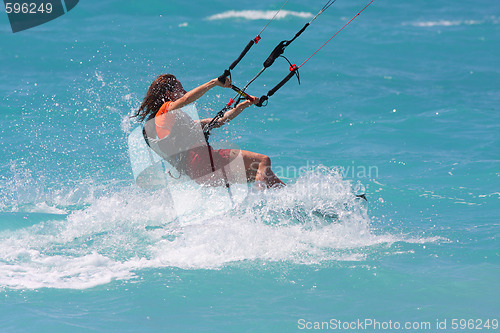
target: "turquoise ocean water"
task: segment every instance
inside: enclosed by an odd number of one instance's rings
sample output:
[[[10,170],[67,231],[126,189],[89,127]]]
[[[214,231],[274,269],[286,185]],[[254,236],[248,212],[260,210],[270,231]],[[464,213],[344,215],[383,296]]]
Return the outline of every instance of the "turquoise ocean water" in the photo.
[[[13,35],[5,11],[0,12],[0,332],[291,332],[322,328],[326,331],[383,331],[391,323],[415,325],[411,331],[491,331],[500,314],[500,2],[492,0],[376,1],[301,69],[301,86],[293,79],[270,99],[268,107],[248,109],[224,129],[214,130],[213,142],[227,142],[271,156],[275,171],[289,184],[285,190],[261,193],[251,190],[247,201],[214,217],[211,207],[195,201],[203,208],[183,220],[175,219],[166,190],[148,191],[135,187],[127,147],[127,137],[136,125],[128,119],[140,103],[151,81],[161,73],[174,73],[188,90],[221,74],[267,22],[282,1],[213,1],[81,1],[70,13],[44,25]],[[291,38],[323,5],[322,1],[289,1],[282,15],[263,32],[262,39],[232,73],[234,82],[242,87],[261,67],[263,61],[278,41]],[[286,55],[297,64],[303,61],[369,2],[339,0],[316,20],[300,38],[287,48]],[[288,73],[288,64],[280,59],[248,91],[256,96],[264,93]],[[218,87],[196,102],[201,117],[212,116],[233,94]],[[337,220],[311,213],[317,208],[338,214]],[[340,326],[367,319],[380,326]],[[367,192],[368,203],[353,199],[352,193]]]

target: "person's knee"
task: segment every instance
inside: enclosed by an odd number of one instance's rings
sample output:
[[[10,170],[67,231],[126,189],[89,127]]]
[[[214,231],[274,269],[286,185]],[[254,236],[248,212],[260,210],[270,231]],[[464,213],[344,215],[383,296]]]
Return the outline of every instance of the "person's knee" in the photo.
[[[261,163],[266,166],[271,166],[271,160],[269,156],[265,155],[261,155],[260,158],[260,163]]]
[[[254,154],[252,157],[253,161],[249,164],[249,169],[253,171],[257,171],[260,169],[264,169],[266,170],[270,168],[271,164],[271,160],[268,155],[253,153]]]

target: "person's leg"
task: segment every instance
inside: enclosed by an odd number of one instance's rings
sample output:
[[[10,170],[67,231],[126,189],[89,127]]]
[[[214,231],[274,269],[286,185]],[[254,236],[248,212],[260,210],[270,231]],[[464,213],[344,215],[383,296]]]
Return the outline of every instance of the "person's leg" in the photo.
[[[267,187],[280,186],[286,186],[274,173],[271,169],[271,161],[269,157],[265,155],[248,151],[233,149],[220,149],[212,151],[212,157],[215,169],[219,171],[227,166],[231,161],[235,159],[241,154],[243,160],[246,176],[248,182],[256,182],[261,183]],[[214,179],[212,172],[209,151],[201,149],[197,153],[190,157],[191,163],[188,164],[187,175],[199,183],[214,186],[221,186],[221,179]],[[237,181],[231,173],[227,174],[224,172],[220,176],[230,183]]]
[[[244,163],[247,174],[247,181],[263,182],[265,186],[269,187],[278,186],[286,186],[274,173],[271,169],[271,161],[269,157],[265,155],[253,152],[241,150],[240,152],[243,158]]]

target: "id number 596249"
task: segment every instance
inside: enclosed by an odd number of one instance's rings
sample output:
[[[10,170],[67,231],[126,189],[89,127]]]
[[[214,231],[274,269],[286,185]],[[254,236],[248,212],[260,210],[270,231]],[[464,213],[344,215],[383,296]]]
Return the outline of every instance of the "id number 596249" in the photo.
[[[13,13],[18,14],[20,13],[25,14],[41,14],[45,13],[49,14],[53,11],[52,3],[48,2],[39,4],[35,3],[21,2],[9,2],[5,3],[6,13],[9,14]]]

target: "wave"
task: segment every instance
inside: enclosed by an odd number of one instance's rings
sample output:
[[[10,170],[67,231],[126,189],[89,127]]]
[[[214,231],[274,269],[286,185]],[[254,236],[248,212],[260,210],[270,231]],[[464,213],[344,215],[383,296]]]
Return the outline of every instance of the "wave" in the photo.
[[[230,10],[217,14],[207,17],[208,20],[217,20],[237,18],[241,18],[249,20],[259,20],[263,19],[268,20],[272,19],[276,13],[276,11],[270,10],[265,11],[261,10],[244,10],[240,11]],[[313,17],[313,14],[306,12],[299,12],[283,10],[276,15],[276,19],[282,19],[288,16],[303,18],[309,18]]]
[[[439,20],[435,21],[427,21],[407,22],[402,24],[406,26],[423,27],[446,27],[466,25],[478,25],[486,23],[488,21],[480,20]],[[494,24],[498,23],[498,20],[493,20],[492,23]]]
[[[110,187],[107,193],[86,198],[91,201],[85,208],[74,209],[68,215],[13,230],[0,230],[0,288],[18,289],[59,288],[85,289],[117,280],[135,279],[140,270],[175,267],[185,269],[217,269],[244,262],[285,262],[302,265],[313,265],[334,261],[365,261],[383,246],[383,253],[389,253],[387,247],[396,242],[417,243],[436,242],[438,238],[413,238],[385,233],[378,233],[372,229],[364,201],[354,197],[351,182],[342,179],[341,171],[319,167],[299,177],[295,182],[280,190],[251,191],[246,199],[236,207],[227,206],[219,192],[215,189],[206,200],[209,204],[197,202],[183,219],[176,214],[166,189],[147,191],[134,186]],[[186,188],[187,196],[194,198],[197,194]],[[186,202],[185,206],[193,206],[193,202]],[[226,209],[220,210],[221,203]]]

